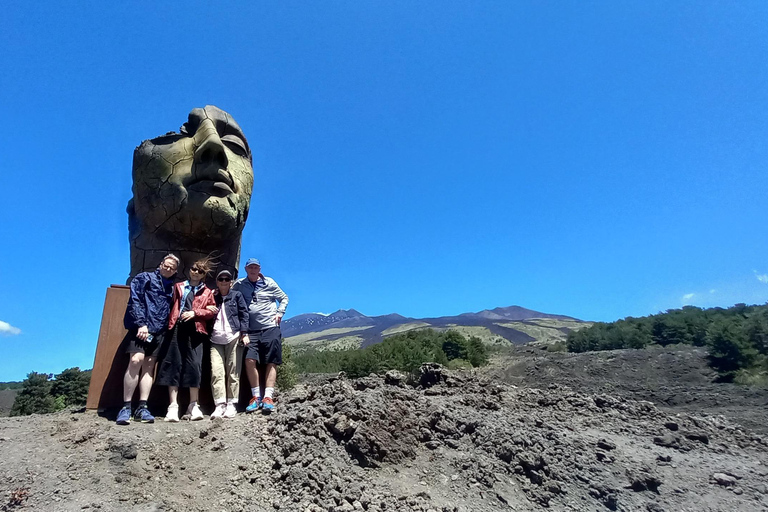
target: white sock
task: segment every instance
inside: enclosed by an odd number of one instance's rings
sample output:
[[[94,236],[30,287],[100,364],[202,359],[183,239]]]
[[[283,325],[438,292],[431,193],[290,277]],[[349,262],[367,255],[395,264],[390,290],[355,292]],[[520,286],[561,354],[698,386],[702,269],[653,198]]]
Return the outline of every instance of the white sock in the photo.
[[[238,404],[239,400],[238,398],[233,398],[228,400],[228,403],[231,404],[235,405]]]
[[[253,387],[251,388],[252,396],[255,397],[260,397],[260,387]]]
[[[274,391],[274,387],[266,387],[265,390],[264,398],[272,398],[273,396]]]

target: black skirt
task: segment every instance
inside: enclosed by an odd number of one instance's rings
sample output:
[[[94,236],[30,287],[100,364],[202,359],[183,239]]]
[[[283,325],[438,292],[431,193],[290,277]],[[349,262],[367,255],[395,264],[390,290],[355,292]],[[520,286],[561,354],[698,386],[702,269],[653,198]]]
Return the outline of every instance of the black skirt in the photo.
[[[156,381],[157,385],[170,386],[175,386],[187,388],[199,388],[201,384],[202,363],[203,355],[203,346],[207,336],[197,332],[195,328],[195,321],[182,322],[179,320],[171,332],[167,333],[159,351],[160,364],[158,370]]]

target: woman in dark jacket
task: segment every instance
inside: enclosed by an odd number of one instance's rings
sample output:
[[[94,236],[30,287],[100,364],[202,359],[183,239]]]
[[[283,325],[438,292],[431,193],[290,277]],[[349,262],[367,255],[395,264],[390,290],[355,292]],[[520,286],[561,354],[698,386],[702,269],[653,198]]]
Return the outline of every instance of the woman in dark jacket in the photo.
[[[223,270],[217,274],[217,291],[213,294],[218,311],[212,329],[210,353],[211,365],[211,382],[214,400],[216,407],[211,416],[211,420],[218,417],[229,418],[235,417],[239,393],[239,381],[241,369],[242,353],[241,333],[248,333],[248,306],[241,292],[231,290],[232,274],[227,270]]]

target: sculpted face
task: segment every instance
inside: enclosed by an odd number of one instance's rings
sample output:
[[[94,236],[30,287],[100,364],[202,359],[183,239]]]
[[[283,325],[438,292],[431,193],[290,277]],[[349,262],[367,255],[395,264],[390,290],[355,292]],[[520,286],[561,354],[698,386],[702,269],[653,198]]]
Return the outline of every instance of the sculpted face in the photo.
[[[194,244],[206,239],[227,241],[241,234],[247,218],[253,184],[253,172],[250,148],[240,128],[230,115],[212,105],[192,110],[179,133],[171,133],[144,142],[134,151],[133,174],[133,198],[128,208],[131,237],[143,233],[174,242]]]

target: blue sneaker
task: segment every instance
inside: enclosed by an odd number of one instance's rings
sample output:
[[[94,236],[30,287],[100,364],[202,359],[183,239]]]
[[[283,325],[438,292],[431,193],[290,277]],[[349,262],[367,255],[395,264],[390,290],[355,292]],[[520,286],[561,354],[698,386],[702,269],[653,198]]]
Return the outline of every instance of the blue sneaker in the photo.
[[[129,425],[131,421],[131,411],[130,407],[122,407],[117,416],[116,425]]]
[[[263,414],[268,414],[272,413],[275,407],[275,405],[272,399],[273,398],[266,397],[262,400],[262,404]]]
[[[247,407],[246,408],[246,412],[248,413],[253,412],[261,408],[262,404],[261,399],[258,397],[252,397]]]
[[[142,423],[154,423],[155,419],[151,414],[146,407],[141,407],[137,409],[134,415],[134,419]]]

